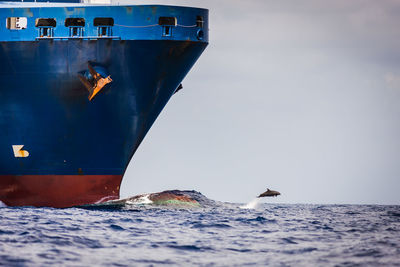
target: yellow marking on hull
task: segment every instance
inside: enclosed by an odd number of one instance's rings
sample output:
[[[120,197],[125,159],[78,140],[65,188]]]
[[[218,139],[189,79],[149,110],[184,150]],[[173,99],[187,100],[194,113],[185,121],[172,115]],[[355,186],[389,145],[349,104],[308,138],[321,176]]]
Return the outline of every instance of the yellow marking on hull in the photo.
[[[29,156],[29,152],[25,150],[23,150],[21,149],[25,146],[23,145],[12,145],[13,150],[15,158],[16,157],[27,157]]]

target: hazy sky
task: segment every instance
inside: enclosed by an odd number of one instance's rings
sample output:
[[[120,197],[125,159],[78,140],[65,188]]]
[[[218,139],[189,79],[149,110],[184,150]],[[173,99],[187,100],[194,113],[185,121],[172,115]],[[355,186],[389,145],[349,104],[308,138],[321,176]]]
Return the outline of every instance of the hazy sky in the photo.
[[[211,0],[207,1],[158,1],[165,4],[186,5],[208,8],[210,12],[210,45],[183,82],[184,89],[172,98],[157,120],[132,160],[123,181],[121,193],[123,197],[145,192],[155,192],[170,189],[194,189],[215,200],[234,202],[247,202],[268,188],[280,191],[283,195],[267,202],[296,203],[345,203],[400,204],[400,82],[400,1],[264,1]],[[135,4],[158,3],[153,1],[135,1]]]

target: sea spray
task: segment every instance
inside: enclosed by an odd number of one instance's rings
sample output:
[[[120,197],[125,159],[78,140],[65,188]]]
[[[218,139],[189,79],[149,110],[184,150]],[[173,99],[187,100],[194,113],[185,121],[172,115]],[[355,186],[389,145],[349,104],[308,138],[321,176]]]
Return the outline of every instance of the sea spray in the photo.
[[[246,209],[255,209],[258,205],[260,201],[260,198],[256,198],[254,199],[245,205],[244,205],[239,208]]]

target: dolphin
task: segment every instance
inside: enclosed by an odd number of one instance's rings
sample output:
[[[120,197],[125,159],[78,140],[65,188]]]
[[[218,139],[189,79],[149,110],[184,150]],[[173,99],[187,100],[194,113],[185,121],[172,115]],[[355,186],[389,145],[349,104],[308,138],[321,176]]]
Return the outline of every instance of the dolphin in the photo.
[[[266,191],[258,196],[257,198],[266,197],[271,197],[280,195],[281,194],[277,191],[271,190],[267,188],[267,191]]]

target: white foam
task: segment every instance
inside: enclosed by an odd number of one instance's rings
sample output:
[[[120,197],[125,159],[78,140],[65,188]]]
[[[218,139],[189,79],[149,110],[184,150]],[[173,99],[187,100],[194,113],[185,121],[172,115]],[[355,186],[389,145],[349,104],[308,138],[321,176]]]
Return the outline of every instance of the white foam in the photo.
[[[0,208],[3,207],[7,207],[6,203],[5,205],[1,200],[0,203]]]
[[[153,201],[149,199],[150,194],[145,194],[141,196],[141,197],[129,200],[126,201],[126,204],[140,205],[147,204],[152,204],[153,202]]]
[[[108,196],[101,198],[101,199],[94,203],[95,204],[103,204],[107,202],[112,202],[114,198],[114,196]]]
[[[255,199],[251,201],[245,205],[240,207],[242,209],[255,209],[259,203],[260,202],[260,198],[255,198]]]

